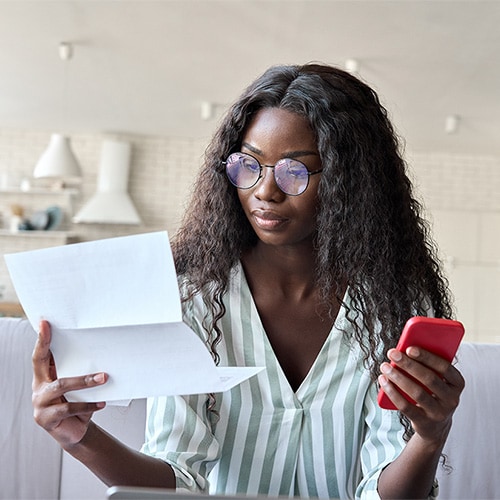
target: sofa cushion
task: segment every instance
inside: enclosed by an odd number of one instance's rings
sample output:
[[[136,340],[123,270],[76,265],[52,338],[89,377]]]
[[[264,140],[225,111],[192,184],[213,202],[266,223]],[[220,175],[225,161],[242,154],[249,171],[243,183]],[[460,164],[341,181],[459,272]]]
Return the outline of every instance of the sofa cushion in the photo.
[[[464,342],[457,353],[457,367],[462,373],[466,381],[466,385],[461,397],[460,403],[455,413],[452,428],[444,452],[447,456],[447,462],[452,470],[448,471],[442,467],[437,468],[440,487],[439,500],[480,499],[500,499],[500,434],[498,430],[498,416],[500,412],[500,344],[481,344]]]
[[[58,497],[60,480],[61,450],[58,444],[43,430],[34,423],[31,399],[31,388],[32,380],[31,355],[36,338],[36,334],[27,320],[19,318],[0,318],[0,399],[1,403],[0,422],[0,499],[54,499]]]

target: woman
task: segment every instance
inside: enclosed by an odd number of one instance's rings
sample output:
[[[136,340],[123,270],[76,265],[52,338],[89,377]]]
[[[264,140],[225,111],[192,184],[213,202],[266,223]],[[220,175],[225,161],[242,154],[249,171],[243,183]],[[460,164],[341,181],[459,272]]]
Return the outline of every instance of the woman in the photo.
[[[273,67],[256,80],[231,108],[208,149],[189,209],[172,245],[182,290],[185,321],[206,341],[216,361],[223,365],[266,365],[266,371],[224,394],[157,398],[149,400],[146,440],[141,453],[129,450],[93,423],[90,416],[105,404],[66,403],[65,392],[107,382],[105,373],[58,380],[50,363],[50,327],[43,322],[34,355],[34,418],[70,453],[85,464],[107,484],[134,484],[213,492],[331,498],[425,498],[435,494],[434,475],[464,383],[460,373],[448,362],[415,346],[402,353],[393,350],[404,324],[412,315],[452,316],[446,287],[400,155],[394,131],[375,93],[355,77],[327,65]],[[376,403],[377,381],[400,411],[381,410]],[[385,356],[429,388],[432,394],[384,361]],[[418,403],[412,406],[395,388],[400,387]]]

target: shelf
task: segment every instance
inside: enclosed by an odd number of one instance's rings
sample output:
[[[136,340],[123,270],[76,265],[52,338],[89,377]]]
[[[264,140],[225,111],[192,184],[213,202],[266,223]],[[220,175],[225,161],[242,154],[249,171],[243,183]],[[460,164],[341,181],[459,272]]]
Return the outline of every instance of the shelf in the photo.
[[[40,186],[33,186],[29,190],[13,187],[0,188],[0,195],[3,207],[0,207],[3,213],[4,225],[8,226],[9,217],[13,212],[13,206],[19,207],[22,211],[20,216],[29,220],[29,216],[45,209],[50,205],[50,208],[59,207],[63,213],[65,221],[71,219],[74,211],[73,205],[75,200],[80,193],[78,189],[72,188],[64,188],[56,189]],[[8,206],[11,205],[10,213]]]
[[[46,188],[38,188],[34,187],[27,190],[23,190],[19,188],[4,188],[0,189],[0,193],[4,194],[27,195],[45,195],[56,196],[61,195],[70,196],[74,196],[78,194],[80,190],[73,188],[54,189]]]
[[[78,236],[76,233],[70,231],[54,230],[20,230],[16,232],[13,232],[7,229],[0,229],[0,237],[25,238],[44,238],[63,239],[67,241],[74,239]]]

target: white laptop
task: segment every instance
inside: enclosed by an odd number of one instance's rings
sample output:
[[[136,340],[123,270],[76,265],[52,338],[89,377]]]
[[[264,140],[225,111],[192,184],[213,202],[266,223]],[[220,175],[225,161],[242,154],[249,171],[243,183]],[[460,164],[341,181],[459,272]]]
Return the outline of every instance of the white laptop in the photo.
[[[262,496],[228,495],[215,495],[188,493],[181,493],[171,489],[140,487],[113,486],[108,489],[106,493],[106,498],[110,500],[270,500],[270,497]],[[290,497],[272,497],[272,500],[290,500]],[[337,499],[329,499],[332,500],[339,500]]]
[[[181,493],[171,489],[144,487],[113,486],[108,489],[106,493],[106,498],[110,500],[159,500],[163,499],[168,500],[250,500],[252,499],[269,500],[268,497],[252,497],[241,495],[214,495],[190,493]],[[278,497],[273,497],[273,500],[280,500]],[[287,496],[286,500],[290,500]],[[281,500],[285,499],[282,496]]]

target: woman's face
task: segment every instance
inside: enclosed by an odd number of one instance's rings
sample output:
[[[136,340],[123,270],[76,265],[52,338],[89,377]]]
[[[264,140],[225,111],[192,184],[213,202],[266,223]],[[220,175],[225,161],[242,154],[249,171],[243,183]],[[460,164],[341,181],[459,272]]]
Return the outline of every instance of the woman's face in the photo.
[[[251,189],[238,189],[238,196],[244,211],[258,237],[262,242],[272,245],[294,245],[311,241],[316,230],[316,215],[318,203],[317,191],[321,173],[309,176],[308,188],[302,194],[295,196],[285,194],[277,185],[274,178],[274,169],[263,168],[262,177]],[[249,124],[242,138],[241,152],[250,154],[258,160],[261,165],[275,165],[281,158],[290,158],[298,160],[305,164],[309,171],[314,171],[322,168],[314,134],[305,118],[297,114],[278,108],[266,108],[259,111]]]

